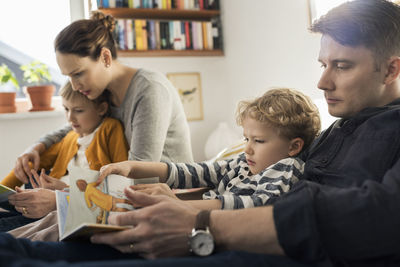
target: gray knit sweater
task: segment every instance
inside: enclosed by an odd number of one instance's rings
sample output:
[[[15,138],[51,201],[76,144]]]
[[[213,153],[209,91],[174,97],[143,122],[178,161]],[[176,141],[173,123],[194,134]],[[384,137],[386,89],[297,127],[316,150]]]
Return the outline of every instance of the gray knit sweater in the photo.
[[[179,162],[193,162],[189,129],[181,102],[177,91],[170,82],[163,74],[142,69],[139,69],[131,81],[122,104],[118,107],[111,107],[111,116],[120,120],[123,124],[125,129],[124,133],[130,147],[129,156],[129,160],[154,161]],[[44,136],[39,141],[48,147],[63,138],[67,132],[71,130],[70,125]]]

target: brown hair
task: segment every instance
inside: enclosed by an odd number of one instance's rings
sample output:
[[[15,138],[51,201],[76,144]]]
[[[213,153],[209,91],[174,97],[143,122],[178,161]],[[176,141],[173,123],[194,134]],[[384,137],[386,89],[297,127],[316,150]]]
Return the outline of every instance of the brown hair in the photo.
[[[88,99],[87,97],[78,91],[73,90],[72,85],[69,80],[61,89],[59,95],[60,93],[61,97],[67,100],[81,100],[86,102],[84,103],[88,103],[92,102],[96,106],[101,104],[102,103],[106,102],[108,104],[108,108],[106,114],[105,112],[104,117],[106,117],[110,115],[110,93],[108,90],[104,90],[102,94],[100,96],[93,100]]]
[[[320,132],[321,124],[318,109],[313,103],[310,98],[299,91],[287,88],[273,88],[260,97],[257,98],[252,101],[241,101],[238,106],[237,113],[237,124],[242,125],[245,118],[249,117],[262,123],[266,123],[276,129],[279,135],[289,139],[290,140],[299,137],[303,139],[304,143],[303,149],[306,149]]]
[[[394,55],[400,56],[400,6],[385,0],[356,0],[345,3],[334,8],[315,22],[309,29],[313,32],[320,33],[328,35],[341,45],[354,47],[359,46],[363,46],[369,49],[373,52],[378,69],[380,64]]]
[[[117,52],[116,43],[113,34],[115,26],[115,19],[110,15],[105,15],[98,11],[93,11],[90,19],[84,19],[75,21],[61,31],[57,36],[55,40],[55,50],[64,53],[75,54],[84,57],[88,56],[94,60],[97,60],[100,55],[102,48],[108,48],[111,52],[113,59],[117,59]]]

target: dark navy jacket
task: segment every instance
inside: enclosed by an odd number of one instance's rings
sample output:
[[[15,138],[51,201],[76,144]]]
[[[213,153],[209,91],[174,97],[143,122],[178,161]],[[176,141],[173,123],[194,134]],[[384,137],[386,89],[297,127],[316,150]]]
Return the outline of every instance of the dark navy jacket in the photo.
[[[333,125],[320,136],[303,156],[306,163],[304,175],[291,191],[280,198],[274,205],[274,217],[277,229],[279,242],[288,256],[295,259],[309,262],[322,261],[337,265],[358,263],[362,266],[398,262],[400,258],[400,98],[385,107],[365,109],[339,127]]]

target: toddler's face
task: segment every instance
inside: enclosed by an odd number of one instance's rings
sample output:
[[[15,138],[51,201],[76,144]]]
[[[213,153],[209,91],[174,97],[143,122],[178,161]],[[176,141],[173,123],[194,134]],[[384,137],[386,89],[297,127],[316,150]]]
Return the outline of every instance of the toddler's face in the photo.
[[[279,161],[280,160],[289,156],[290,140],[289,140],[278,135],[276,129],[274,129],[266,123],[262,123],[251,118],[252,117],[248,117],[243,120],[243,133],[246,143],[245,151],[246,159],[252,174],[256,174],[263,170],[267,167]]]
[[[62,101],[66,114],[67,119],[71,126],[74,131],[78,133],[82,137],[91,134],[97,127],[102,121],[104,112],[101,111],[99,106],[90,101],[85,101],[82,99],[73,99],[67,100],[63,98]]]

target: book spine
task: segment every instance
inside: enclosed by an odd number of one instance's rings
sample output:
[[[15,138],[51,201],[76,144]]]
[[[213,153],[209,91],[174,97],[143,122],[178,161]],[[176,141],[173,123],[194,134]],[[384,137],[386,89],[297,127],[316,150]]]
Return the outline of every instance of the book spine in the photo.
[[[126,20],[125,21],[126,30],[127,48],[129,50],[133,50],[134,48],[134,44],[133,46],[134,40],[132,39],[134,39],[132,27],[132,20],[128,19]]]
[[[142,29],[143,39],[142,37],[143,45],[143,50],[148,50],[148,41],[147,26],[147,22],[146,20],[142,20]]]
[[[181,30],[181,42],[180,46],[182,50],[185,50],[186,48],[186,40],[185,27],[185,23],[183,21],[179,21]]]
[[[155,31],[156,45],[156,49],[159,50],[161,49],[160,28],[160,21],[155,21]]]
[[[208,45],[207,30],[206,22],[201,22],[202,30],[203,47],[204,49],[208,49]]]
[[[109,0],[109,7],[111,8],[115,8],[116,6],[116,0]]]
[[[189,27],[189,22],[187,21],[184,22],[185,30],[185,35],[186,45],[186,49],[191,49],[191,39]]]
[[[169,49],[174,49],[174,23],[173,21],[169,21],[168,24],[169,35],[169,39],[168,43],[169,45]]]
[[[213,39],[212,32],[212,25],[210,21],[206,22],[207,33],[207,37],[208,49],[212,50],[213,49],[214,49]]]
[[[136,45],[136,50],[141,51],[139,50],[144,50],[143,47],[143,41],[142,28],[142,24],[141,20],[135,20],[135,27]]]
[[[119,49],[124,50],[125,50],[125,23],[123,19],[118,19],[119,31]]]

